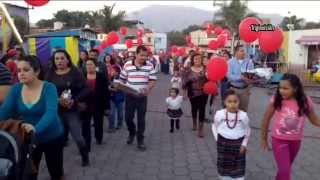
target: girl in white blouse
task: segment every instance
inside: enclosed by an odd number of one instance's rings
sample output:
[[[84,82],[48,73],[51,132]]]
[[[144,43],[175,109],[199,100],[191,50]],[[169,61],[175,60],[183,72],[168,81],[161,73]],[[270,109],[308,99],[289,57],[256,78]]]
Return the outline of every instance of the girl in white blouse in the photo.
[[[166,98],[167,110],[167,114],[170,119],[171,124],[170,122],[171,127],[170,129],[170,133],[173,133],[174,131],[174,123],[176,126],[176,130],[180,129],[180,117],[181,117],[183,113],[181,108],[183,100],[183,96],[179,95],[179,89],[175,88],[171,88],[169,91],[169,97]]]
[[[246,149],[250,133],[249,119],[247,113],[238,109],[240,103],[238,95],[232,90],[228,90],[225,94],[225,99],[224,103],[226,108],[221,110],[217,111],[214,118],[214,123],[212,126],[212,130],[214,137],[217,142],[217,148],[218,158],[217,162],[218,172],[221,180],[229,179],[236,180],[243,180],[245,175],[246,156]]]

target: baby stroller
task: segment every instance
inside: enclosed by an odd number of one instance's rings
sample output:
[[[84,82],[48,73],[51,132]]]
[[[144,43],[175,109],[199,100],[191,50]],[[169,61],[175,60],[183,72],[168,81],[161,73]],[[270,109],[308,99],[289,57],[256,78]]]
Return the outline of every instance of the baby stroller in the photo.
[[[32,162],[32,153],[35,147],[35,137],[33,133],[27,134],[21,126],[24,121],[16,120],[8,120],[6,121],[0,122],[0,145],[1,143],[0,150],[0,180],[26,180],[30,179],[32,174],[36,172]]]

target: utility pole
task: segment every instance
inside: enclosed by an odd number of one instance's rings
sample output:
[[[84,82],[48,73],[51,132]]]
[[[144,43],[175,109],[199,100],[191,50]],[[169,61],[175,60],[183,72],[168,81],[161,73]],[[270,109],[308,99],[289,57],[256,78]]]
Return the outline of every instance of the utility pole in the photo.
[[[290,67],[290,60],[291,58],[290,53],[291,55],[290,48],[290,43],[291,45],[290,41],[292,38],[292,30],[294,30],[294,25],[291,18],[291,13],[292,12],[288,11],[289,24],[287,24],[287,28],[289,29],[289,36],[288,40],[289,38],[288,49],[288,58],[287,56],[288,60],[288,70]]]

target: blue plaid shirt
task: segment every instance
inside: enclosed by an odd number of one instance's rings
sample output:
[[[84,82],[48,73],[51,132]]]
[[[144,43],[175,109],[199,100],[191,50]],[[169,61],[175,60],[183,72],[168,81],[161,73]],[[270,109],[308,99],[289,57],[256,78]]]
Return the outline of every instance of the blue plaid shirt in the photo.
[[[227,77],[228,79],[232,84],[233,85],[239,87],[245,86],[246,84],[247,83],[240,79],[242,78],[241,77],[242,73],[247,72],[254,69],[254,65],[251,60],[245,59],[240,62],[240,61],[235,58],[233,58],[228,61],[229,68]]]

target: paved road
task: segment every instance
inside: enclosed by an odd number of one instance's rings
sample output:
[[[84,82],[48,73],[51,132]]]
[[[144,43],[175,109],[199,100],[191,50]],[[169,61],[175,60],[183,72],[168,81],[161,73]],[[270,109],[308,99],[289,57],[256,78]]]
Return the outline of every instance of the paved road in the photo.
[[[191,131],[191,119],[189,106],[189,102],[185,103],[183,109],[185,113],[181,123],[182,129],[174,134],[169,134],[169,121],[166,116],[164,100],[168,93],[168,86],[169,77],[164,75],[159,75],[159,80],[149,100],[147,119],[146,144],[148,148],[146,152],[141,152],[137,151],[136,146],[129,146],[125,144],[127,133],[126,129],[120,130],[113,134],[105,134],[104,144],[100,146],[93,145],[91,156],[91,166],[84,168],[80,167],[81,161],[74,143],[65,148],[64,161],[66,180],[181,180],[187,180],[191,179],[204,180],[213,180],[217,179],[216,160],[216,146],[208,124],[205,130],[206,134],[205,138],[201,139],[197,137],[195,133]],[[274,160],[271,152],[262,152],[259,148],[259,129],[262,115],[269,98],[265,89],[253,89],[249,113],[253,130],[248,149],[246,178],[249,180],[270,180],[274,178],[275,172]],[[320,174],[320,130],[313,127],[309,123],[306,128],[305,132],[306,136],[301,150],[295,162],[294,167],[293,180],[319,180]],[[44,180],[49,179],[44,161],[39,179]],[[320,112],[318,104],[316,109]],[[212,119],[212,114],[207,116]],[[216,102],[217,106],[220,102]]]

